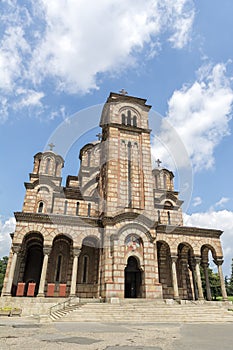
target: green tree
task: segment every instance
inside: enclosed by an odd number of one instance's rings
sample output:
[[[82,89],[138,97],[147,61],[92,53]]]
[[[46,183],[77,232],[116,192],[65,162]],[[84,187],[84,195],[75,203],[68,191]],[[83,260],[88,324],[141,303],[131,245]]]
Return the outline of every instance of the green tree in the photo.
[[[220,279],[218,273],[214,273],[212,269],[208,267],[208,273],[210,286],[212,298],[215,300],[216,300],[218,296],[221,296],[221,288]],[[200,271],[201,273],[202,284],[204,296],[206,297],[207,294],[206,289],[206,285],[203,268],[201,267]]]
[[[3,286],[3,284],[5,274],[8,261],[8,257],[6,256],[4,256],[4,257],[0,259],[0,294]]]
[[[228,295],[231,295],[232,297],[233,293],[233,259],[232,257],[231,270],[231,275],[229,279],[228,280],[228,284],[227,289]]]

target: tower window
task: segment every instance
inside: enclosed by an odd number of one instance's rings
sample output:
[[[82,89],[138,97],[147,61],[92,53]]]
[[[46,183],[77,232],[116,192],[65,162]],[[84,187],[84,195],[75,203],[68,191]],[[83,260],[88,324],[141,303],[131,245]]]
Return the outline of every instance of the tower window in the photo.
[[[58,176],[57,171],[58,173],[58,168],[59,164],[60,163],[56,162],[55,171],[55,176]]]
[[[47,158],[46,166],[45,173],[48,174],[49,174],[49,171],[51,160],[50,158]]]
[[[160,211],[158,209],[157,213],[158,219],[158,223],[161,223]]]
[[[67,211],[68,203],[69,202],[65,201],[64,210],[64,214],[67,214]]]
[[[127,115],[127,125],[131,125],[131,112],[132,111],[128,110]]]
[[[44,208],[44,203],[43,202],[39,202],[38,209],[38,213],[42,213]]]
[[[125,114],[122,114],[122,124],[125,125],[126,123],[126,118]]]
[[[164,183],[164,189],[166,189],[167,185],[166,175],[164,173],[163,177]]]
[[[137,117],[135,115],[133,118],[133,126],[136,127],[137,127]]]
[[[80,215],[79,214],[79,208],[80,204],[78,201],[76,204],[76,216]]]
[[[88,206],[88,217],[92,216],[91,215],[91,203],[89,203]]]
[[[172,225],[171,224],[170,212],[168,210],[167,214],[168,218],[168,225]]]

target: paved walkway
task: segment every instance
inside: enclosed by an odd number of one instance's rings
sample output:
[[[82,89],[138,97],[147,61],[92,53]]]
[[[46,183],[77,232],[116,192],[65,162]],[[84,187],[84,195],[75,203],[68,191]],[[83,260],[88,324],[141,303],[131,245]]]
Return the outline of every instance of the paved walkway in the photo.
[[[116,323],[112,324],[94,323],[40,323],[24,318],[2,318],[0,320],[0,350],[13,350],[17,349],[24,350],[51,350],[49,349],[61,350],[65,349],[71,350],[75,349],[82,350],[211,350],[216,349],[233,350],[233,339],[232,324],[150,324],[124,324]]]

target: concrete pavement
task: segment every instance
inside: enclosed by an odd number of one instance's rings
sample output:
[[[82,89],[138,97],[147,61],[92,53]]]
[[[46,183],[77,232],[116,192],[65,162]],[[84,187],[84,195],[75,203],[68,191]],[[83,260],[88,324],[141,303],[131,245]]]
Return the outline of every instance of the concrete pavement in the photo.
[[[103,323],[65,323],[61,322],[57,323],[40,323],[35,320],[27,318],[12,318],[2,317],[0,320],[0,350],[27,350],[31,349],[40,350],[44,349],[48,350],[52,349],[61,350],[65,349],[71,350],[75,349],[82,350],[208,350],[212,349],[233,350],[233,340],[232,323],[220,324],[186,324],[182,323],[172,324],[140,323],[135,324],[131,323],[111,323],[107,324]]]

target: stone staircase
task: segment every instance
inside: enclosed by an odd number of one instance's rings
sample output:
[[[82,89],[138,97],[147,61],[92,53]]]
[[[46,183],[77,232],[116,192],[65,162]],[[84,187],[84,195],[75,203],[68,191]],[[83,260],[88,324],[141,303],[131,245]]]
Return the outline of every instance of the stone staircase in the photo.
[[[232,308],[232,305],[222,303],[202,302],[187,302],[179,304],[173,301],[133,299],[114,301],[113,303],[100,303],[98,300],[90,302],[84,302],[83,299],[80,303],[68,306],[62,310],[58,310],[51,314],[50,317],[52,321],[61,322],[83,322],[122,323],[184,323],[216,323],[233,322],[233,311],[227,311]]]

